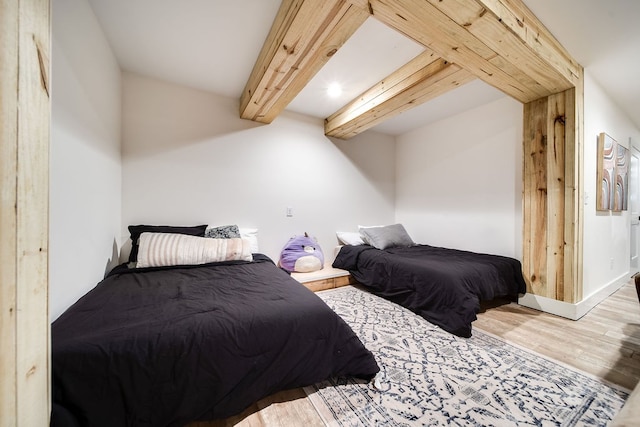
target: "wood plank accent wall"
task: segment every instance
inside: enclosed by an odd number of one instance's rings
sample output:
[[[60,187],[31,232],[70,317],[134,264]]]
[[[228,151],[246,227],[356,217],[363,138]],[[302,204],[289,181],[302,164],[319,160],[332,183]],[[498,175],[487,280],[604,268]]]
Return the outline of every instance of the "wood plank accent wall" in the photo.
[[[582,158],[582,113],[583,109],[582,84],[575,88],[528,103],[524,105],[523,156],[523,270],[527,283],[527,292],[560,301],[575,303],[582,299],[582,196],[580,191],[582,180],[581,170]]]
[[[0,77],[0,310],[0,427],[45,426],[49,424],[50,402],[48,283],[48,203],[50,102],[49,98],[50,82],[50,0],[0,0]]]

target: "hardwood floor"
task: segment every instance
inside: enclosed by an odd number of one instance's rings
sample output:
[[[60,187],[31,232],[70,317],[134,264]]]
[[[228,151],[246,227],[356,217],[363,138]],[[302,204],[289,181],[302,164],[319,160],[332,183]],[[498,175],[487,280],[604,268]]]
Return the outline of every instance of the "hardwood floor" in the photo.
[[[574,321],[503,301],[486,304],[473,326],[501,337],[510,342],[532,350],[630,390],[640,381],[640,305],[634,284],[630,281],[579,320]],[[309,427],[324,425],[302,390],[298,389],[278,393],[262,400],[237,416],[213,422],[192,423],[188,427],[212,427],[231,426],[250,427],[293,426],[303,425]]]
[[[513,304],[490,308],[478,315],[478,320],[473,323],[475,327],[502,337],[509,342],[517,344],[631,390],[640,380],[640,306],[634,285],[630,281],[576,322],[574,321]]]

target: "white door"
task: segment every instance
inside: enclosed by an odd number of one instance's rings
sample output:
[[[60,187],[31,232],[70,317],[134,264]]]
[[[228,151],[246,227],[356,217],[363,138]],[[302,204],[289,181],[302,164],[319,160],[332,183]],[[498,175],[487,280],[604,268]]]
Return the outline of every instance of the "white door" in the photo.
[[[629,176],[629,209],[631,221],[630,233],[630,273],[633,275],[640,271],[640,182],[640,151],[631,145],[631,156]]]

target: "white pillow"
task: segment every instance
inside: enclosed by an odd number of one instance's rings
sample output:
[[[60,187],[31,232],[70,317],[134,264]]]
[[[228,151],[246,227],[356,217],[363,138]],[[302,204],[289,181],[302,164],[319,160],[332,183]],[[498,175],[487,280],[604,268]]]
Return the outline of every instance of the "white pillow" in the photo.
[[[239,228],[240,237],[249,241],[250,246],[251,250],[251,253],[259,253],[258,236],[258,228]]]
[[[338,231],[336,233],[338,241],[342,244],[347,245],[361,245],[365,243],[362,238],[358,232],[344,232]]]
[[[384,227],[384,225],[365,226],[359,225],[358,224],[358,229],[360,230],[364,228],[377,228]]]
[[[140,235],[137,262],[137,268],[183,265],[197,265],[207,263],[235,260],[252,261],[251,249],[249,241],[240,238],[224,239],[208,238],[181,234],[165,233],[153,233],[145,232]]]

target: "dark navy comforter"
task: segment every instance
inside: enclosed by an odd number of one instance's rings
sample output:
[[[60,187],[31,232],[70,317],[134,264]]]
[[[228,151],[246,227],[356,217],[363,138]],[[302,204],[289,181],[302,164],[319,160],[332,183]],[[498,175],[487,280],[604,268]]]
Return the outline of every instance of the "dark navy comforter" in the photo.
[[[491,300],[497,297],[513,297],[526,292],[526,285],[522,273],[521,264],[518,260],[508,257],[423,245],[390,248],[383,250],[376,249],[368,245],[342,246],[332,267],[348,270],[355,279],[373,293],[407,308],[450,333],[464,337],[471,337],[471,325],[480,309],[480,300]]]
[[[268,257],[255,254],[253,263],[240,261],[183,267],[132,269],[120,266],[52,323],[53,425],[108,426],[182,426],[191,421],[222,418],[237,414],[256,401],[277,391],[309,385],[336,376],[352,376],[370,379],[379,369],[375,360],[346,323],[319,298],[280,269]]]

